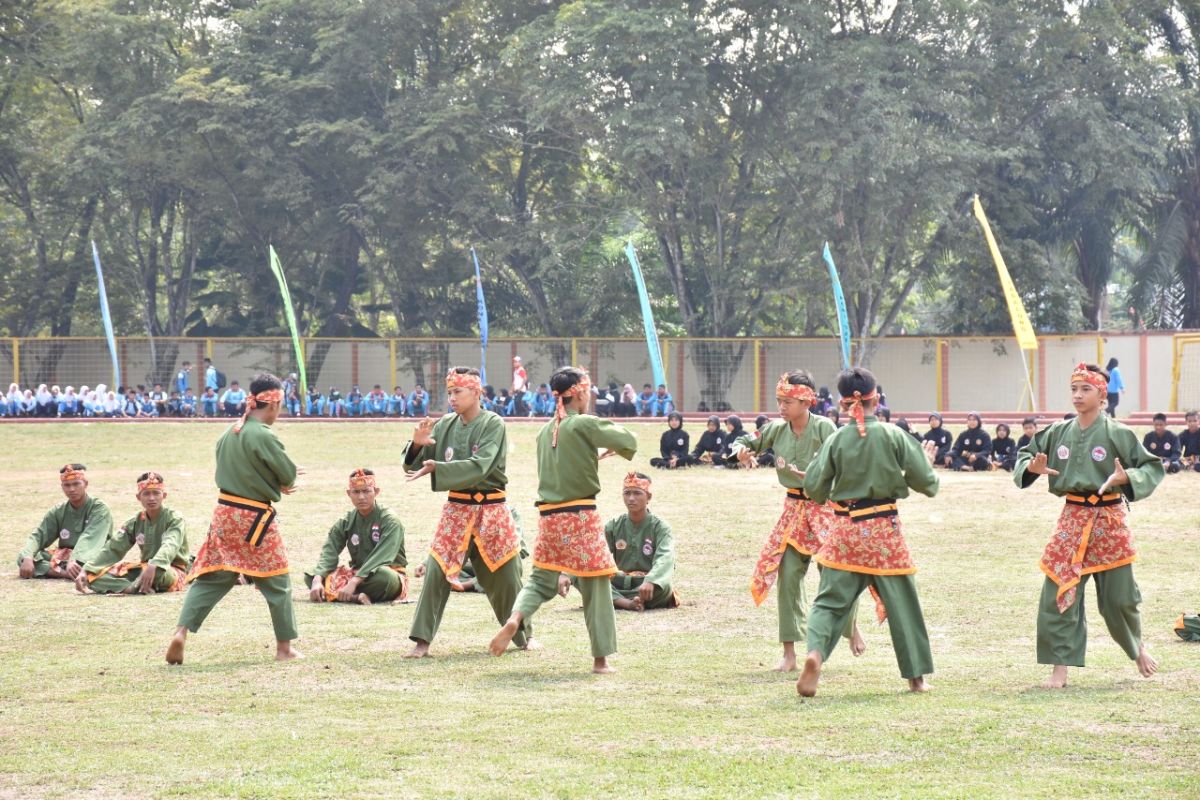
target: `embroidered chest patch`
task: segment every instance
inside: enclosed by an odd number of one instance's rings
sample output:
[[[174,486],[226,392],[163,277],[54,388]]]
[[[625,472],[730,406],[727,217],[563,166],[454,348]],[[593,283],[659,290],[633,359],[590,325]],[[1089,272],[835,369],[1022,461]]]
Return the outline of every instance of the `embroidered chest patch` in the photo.
[[[144,546],[146,539],[144,533],[138,533],[135,539],[135,543],[139,546]]]
[[[1105,448],[1101,446],[1096,446],[1091,452],[1091,457],[1094,462],[1103,462],[1107,456],[1107,452]]]
[[[447,446],[444,452],[444,460],[449,461],[453,460],[454,452],[455,452],[453,447]]]
[[[1070,449],[1065,445],[1060,445],[1057,449],[1057,457],[1060,459],[1068,459],[1070,456]]]
[[[356,533],[351,535],[350,541],[351,545],[356,546],[360,544],[360,536]]]
[[[615,549],[619,551],[623,551],[627,548],[627,544],[626,540],[622,539],[615,542]]]
[[[678,446],[683,446],[684,444],[684,439],[680,438],[676,440]]]
[[[65,528],[60,531],[59,538],[64,541],[71,539],[71,532]]]
[[[479,444],[474,444],[471,446],[471,450],[472,456],[476,455],[479,449]]]
[[[777,456],[775,462],[776,468],[780,470],[785,469],[787,461],[781,456]]]
[[[643,544],[642,551],[644,555],[649,556],[654,552],[654,546],[652,540],[646,539]]]
[[[372,529],[371,538],[373,542],[378,543],[381,537],[381,532],[379,524],[373,524]]]

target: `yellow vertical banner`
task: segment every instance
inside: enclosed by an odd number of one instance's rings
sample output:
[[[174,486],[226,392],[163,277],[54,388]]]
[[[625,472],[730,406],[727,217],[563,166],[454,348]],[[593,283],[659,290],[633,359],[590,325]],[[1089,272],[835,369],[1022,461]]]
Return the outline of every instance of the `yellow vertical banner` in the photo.
[[[977,194],[973,201],[974,215],[981,226],[988,246],[996,266],[1017,341],[1021,350],[1038,350],[1038,344],[1036,336],[1019,295],[1016,290],[1002,255],[998,247]]]

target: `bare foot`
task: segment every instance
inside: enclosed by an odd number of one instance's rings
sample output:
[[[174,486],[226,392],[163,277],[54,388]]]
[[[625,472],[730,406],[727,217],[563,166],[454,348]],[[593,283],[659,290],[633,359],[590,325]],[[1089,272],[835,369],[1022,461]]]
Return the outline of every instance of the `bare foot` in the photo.
[[[809,653],[806,659],[802,673],[796,684],[798,695],[805,697],[811,697],[815,696],[823,663],[820,651],[813,650]]]
[[[1068,669],[1066,665],[1055,665],[1050,678],[1041,684],[1042,688],[1053,689],[1061,689],[1067,687],[1067,679]]]
[[[537,651],[545,649],[543,644],[538,640],[530,638],[527,641],[524,647],[520,648],[525,651]]]
[[[356,600],[359,604],[366,605],[371,605],[372,602],[368,596],[364,593],[357,594]]]
[[[783,642],[783,656],[780,662],[774,670],[785,673],[796,671],[797,667],[797,662],[795,653],[794,642]]]
[[[292,646],[290,641],[285,642],[277,642],[277,650],[275,660],[280,662],[304,658],[302,654]]]
[[[506,650],[519,629],[520,621],[519,617],[514,614],[495,636],[489,645],[489,652],[494,656],[498,657],[503,655]]]
[[[404,658],[415,659],[428,657],[429,653],[429,643],[418,639],[411,650],[403,656]]]
[[[168,664],[173,665],[180,665],[183,663],[186,638],[186,629],[177,631],[170,641],[165,657]]]
[[[603,657],[599,658],[595,658],[594,661],[592,671],[595,674],[611,674],[616,672],[615,668],[608,664],[607,659],[608,658]]]
[[[1137,667],[1142,677],[1148,678],[1152,676],[1157,672],[1158,666],[1157,662],[1149,653],[1145,645],[1144,643],[1140,647],[1139,654],[1136,660]]]
[[[908,679],[908,683],[909,691],[913,693],[922,693],[932,691],[933,687],[925,680],[924,675],[916,678]]]
[[[866,642],[862,635],[856,621],[852,630],[850,647],[853,656],[858,657],[865,653],[867,648]]]
[[[632,600],[620,597],[614,595],[613,602],[615,609],[633,611],[638,610],[636,606],[636,598]]]
[[[47,578],[56,579],[62,579],[69,580],[71,579],[69,575],[66,571],[51,567],[46,576]]]

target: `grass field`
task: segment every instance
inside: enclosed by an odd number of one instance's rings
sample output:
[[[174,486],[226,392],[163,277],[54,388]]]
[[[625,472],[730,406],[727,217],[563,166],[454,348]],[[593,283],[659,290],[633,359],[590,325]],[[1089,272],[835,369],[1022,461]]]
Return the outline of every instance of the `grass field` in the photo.
[[[432,660],[402,661],[413,605],[352,607],[296,602],[304,660],[277,666],[265,603],[251,589],[236,589],[189,642],[187,665],[169,669],[161,658],[183,595],[118,598],[77,595],[66,581],[18,581],[13,558],[47,507],[60,501],[56,469],[70,459],[89,465],[92,493],[108,502],[118,524],[135,513],[134,478],[148,467],[166,473],[171,505],[188,517],[193,548],[199,546],[213,502],[212,453],[218,426],[99,424],[1,426],[4,567],[0,591],[0,798],[669,797],[1200,797],[1200,646],[1179,642],[1170,627],[1181,610],[1199,607],[1200,474],[1169,475],[1154,497],[1133,507],[1145,633],[1162,671],[1145,681],[1106,634],[1089,587],[1090,667],[1073,671],[1071,689],[1054,693],[1035,688],[1049,670],[1034,663],[1035,605],[1042,578],[1035,564],[1060,505],[1041,486],[1020,494],[1007,474],[943,474],[939,497],[904,501],[901,512],[914,556],[937,669],[929,696],[904,694],[886,631],[860,615],[870,650],[859,660],[840,647],[827,666],[819,697],[801,703],[790,677],[768,671],[779,658],[773,597],[756,609],[746,589],[755,558],[783,502],[773,473],[703,469],[656,475],[652,509],[674,527],[682,609],[619,615],[618,675],[592,676],[578,594],[548,605],[534,619],[545,650],[492,659],[484,651],[496,628],[484,596],[452,596]],[[370,466],[381,473],[382,497],[405,521],[410,565],[423,559],[440,504],[426,484],[404,484],[399,463],[411,425],[280,424],[277,430],[293,458],[308,469],[301,492],[279,504],[295,580],[313,562],[331,521],[350,507],[342,489],[352,466]],[[533,424],[510,426],[509,489],[534,539]],[[623,460],[602,462],[604,516],[619,514]],[[641,469],[657,446],[660,426],[638,426]],[[818,577],[808,575],[810,601]]]

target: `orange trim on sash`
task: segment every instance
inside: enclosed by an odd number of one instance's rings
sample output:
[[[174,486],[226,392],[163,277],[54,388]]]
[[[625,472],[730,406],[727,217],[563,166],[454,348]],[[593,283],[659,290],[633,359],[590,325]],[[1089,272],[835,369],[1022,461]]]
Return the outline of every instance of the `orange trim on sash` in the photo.
[[[914,574],[918,571],[915,567],[911,568],[897,569],[879,569],[853,565],[847,565],[823,559],[818,554],[817,562],[822,566],[845,571],[880,576],[907,575]]]
[[[551,512],[559,509],[580,507],[589,508],[596,508],[596,501],[594,498],[586,499],[573,500],[557,503],[544,503],[535,505],[541,513]]]
[[[578,571],[561,566],[534,561],[533,566],[537,568],[573,575],[577,577],[598,577],[615,575],[618,571],[616,567],[606,568],[598,570],[584,571]]]
[[[290,568],[281,569],[270,571],[263,571],[249,570],[229,565],[211,565],[192,572],[186,577],[189,582],[201,575],[213,572],[223,571],[227,571],[245,575],[249,577],[267,578],[290,573]]]

